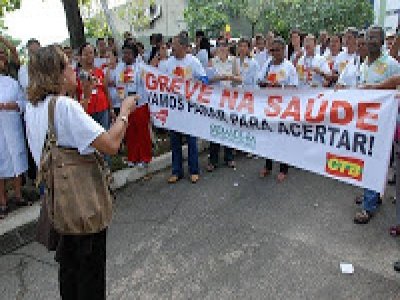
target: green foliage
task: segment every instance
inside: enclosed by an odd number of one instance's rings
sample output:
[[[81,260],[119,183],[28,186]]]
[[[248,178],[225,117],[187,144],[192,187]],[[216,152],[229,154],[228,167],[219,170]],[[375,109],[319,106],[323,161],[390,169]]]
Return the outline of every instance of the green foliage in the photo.
[[[95,38],[102,37],[111,36],[111,31],[107,23],[105,16],[103,12],[99,12],[97,15],[91,18],[84,19],[84,25],[85,33],[86,37],[91,38]]]
[[[131,32],[143,30],[148,27],[150,23],[150,19],[148,15],[146,15],[146,8],[151,4],[155,4],[155,0],[130,0],[126,4],[113,8],[114,16],[123,21],[123,23],[127,25]],[[92,14],[93,6],[99,7],[99,0],[78,0],[81,10],[86,12],[86,16],[84,18],[85,35],[90,38],[101,37],[111,35],[111,31],[104,13],[101,9]]]
[[[242,1],[225,0],[219,1],[195,0],[189,0],[188,5],[184,12],[184,17],[191,35],[194,35],[194,33],[197,29],[201,29],[206,31],[212,36],[218,35],[219,31],[223,29],[228,22],[229,24],[230,16],[238,16],[239,11],[241,7]]]
[[[4,18],[5,13],[15,10],[20,8],[21,2],[21,0],[0,0],[0,32],[5,31],[3,30],[7,29],[4,23],[3,16]]]
[[[214,35],[224,28],[224,24],[237,22],[238,18],[244,20],[247,24],[252,25],[256,31],[265,32],[267,30],[274,30],[286,38],[291,28],[297,27],[306,32],[313,33],[317,33],[324,28],[330,32],[339,32],[350,26],[361,28],[373,22],[373,9],[369,0],[259,0],[243,0],[239,1],[229,0],[213,0],[209,1],[201,0],[189,0],[188,7],[185,12],[185,19],[191,32],[197,29],[205,29]],[[233,34],[241,35],[244,32],[238,32]]]
[[[20,8],[21,2],[21,0],[0,0],[0,17],[4,17],[5,12],[9,12]]]
[[[155,4],[155,0],[146,1],[142,0],[136,0],[134,1],[128,1],[126,4],[116,8],[117,15],[124,23],[128,25],[131,32],[135,31],[139,31],[147,28],[150,24],[151,19],[145,12],[148,5]]]
[[[329,1],[321,0],[280,0],[275,2],[271,10],[267,10],[265,21],[270,28],[280,33],[286,33],[292,28],[297,27],[305,32],[317,34],[320,30],[325,29],[331,33],[341,32],[346,28],[351,26],[353,27],[362,28],[373,22],[373,9],[369,0],[333,0]]]
[[[20,8],[21,2],[21,0],[0,0],[0,35],[2,35],[10,41],[17,47],[21,44],[21,41],[19,40],[14,39],[10,36],[3,32],[8,28],[5,25],[4,20],[3,18],[6,12],[9,12]]]

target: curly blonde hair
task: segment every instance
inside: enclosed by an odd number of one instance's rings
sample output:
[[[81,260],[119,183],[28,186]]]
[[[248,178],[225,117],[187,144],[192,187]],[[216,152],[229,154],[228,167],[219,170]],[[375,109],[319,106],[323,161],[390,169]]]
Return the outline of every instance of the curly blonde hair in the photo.
[[[67,65],[66,56],[60,47],[55,45],[51,45],[38,49],[38,51],[31,56],[28,66],[29,81],[28,92],[28,99],[33,105],[37,105],[40,101],[44,101],[47,95],[59,95],[62,89],[63,83],[63,73]]]

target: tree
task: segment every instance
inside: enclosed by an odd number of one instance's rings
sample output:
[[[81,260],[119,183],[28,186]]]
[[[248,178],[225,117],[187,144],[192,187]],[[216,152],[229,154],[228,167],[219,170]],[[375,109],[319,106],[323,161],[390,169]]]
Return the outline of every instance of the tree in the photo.
[[[291,28],[298,28],[305,32],[309,33],[318,34],[320,30],[324,29],[331,33],[335,33],[342,32],[345,28],[350,27],[363,28],[372,23],[373,19],[373,9],[369,0],[332,0],[328,1],[322,0],[276,0],[271,2],[271,8],[266,10],[265,19],[266,25],[271,29],[286,37]]]
[[[95,16],[90,18],[84,19],[84,26],[85,34],[87,38],[92,38],[103,37],[111,35],[111,31],[107,21],[104,13],[101,11]]]
[[[21,0],[0,0],[0,18],[4,17],[4,13],[9,12],[20,8],[21,2]]]
[[[5,27],[4,22],[3,18],[6,12],[9,12],[20,8],[21,0],[0,0],[0,30],[8,29]]]
[[[108,6],[107,0],[86,0],[81,5],[81,10],[83,13],[85,32],[88,37],[95,37],[104,36],[112,34],[118,42],[121,35],[117,30],[115,23],[115,19],[118,18],[127,28],[133,34],[138,31],[148,28],[154,18],[152,14],[151,7],[153,4],[155,7],[155,0],[131,0],[124,4],[110,9]]]
[[[155,0],[136,0],[134,1],[130,1],[124,5],[117,8],[117,13],[119,18],[126,24],[127,24],[131,33],[142,30],[149,27],[151,20],[152,20],[150,12],[150,6],[155,4]]]
[[[113,16],[108,6],[108,1],[106,0],[100,0],[102,6],[103,12],[107,21],[107,28],[111,29],[111,32],[113,36],[115,41],[116,41],[118,46],[120,46],[117,30],[115,25]]]
[[[73,0],[61,0],[63,4],[67,22],[67,25],[70,37],[70,43],[72,48],[78,48],[86,42],[84,31],[84,26],[79,7],[79,5],[83,3],[83,1]]]
[[[251,25],[251,34],[254,38],[256,25],[262,20],[265,15],[269,2],[268,2],[264,0],[247,0],[242,4],[245,18]]]
[[[197,29],[204,29],[212,33],[213,35],[223,28],[227,23],[234,24],[243,20],[251,26],[252,36],[256,29],[265,33],[265,29],[273,30],[287,38],[290,29],[296,27],[301,29],[305,32],[316,33],[323,29],[333,33],[342,31],[346,28],[351,26],[359,28],[364,28],[367,24],[371,24],[373,19],[373,9],[369,0],[259,0],[189,0],[187,9],[185,11],[185,19],[191,32]],[[235,34],[240,35],[244,33],[242,29]]]
[[[234,14],[238,5],[239,1],[225,0],[221,1],[193,0],[189,0],[188,5],[184,12],[184,16],[185,20],[188,25],[189,32],[192,36],[196,30],[199,29],[207,31],[209,34],[214,36],[219,34],[219,31],[229,22],[229,18],[230,14]]]

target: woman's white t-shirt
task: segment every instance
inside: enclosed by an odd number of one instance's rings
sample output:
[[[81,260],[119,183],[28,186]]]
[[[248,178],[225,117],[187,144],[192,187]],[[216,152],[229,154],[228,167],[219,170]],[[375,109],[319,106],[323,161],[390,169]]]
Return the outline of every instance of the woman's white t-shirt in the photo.
[[[300,58],[296,67],[299,79],[299,85],[304,86],[310,84],[316,85],[318,86],[322,86],[324,82],[324,77],[312,71],[311,72],[312,68],[318,68],[322,73],[327,74],[331,73],[329,66],[325,58],[317,55],[313,57],[308,57],[304,56]]]
[[[165,63],[159,65],[159,70],[164,73],[168,75],[173,75],[177,77],[180,77],[185,80],[190,80],[194,79],[197,80],[201,80],[201,78],[206,76],[206,73],[202,65],[198,59],[190,54],[188,54],[182,59],[177,59],[173,56],[169,58]]]
[[[203,49],[201,49],[197,54],[196,56],[197,58],[200,62],[202,64],[203,68],[207,68],[209,59],[209,56],[207,50]]]
[[[241,57],[236,57],[235,60],[235,73],[238,73],[242,78],[242,86],[245,87],[255,87],[257,86],[257,82],[259,70],[260,68],[255,60],[251,58],[247,57],[244,58],[243,63],[240,58]]]
[[[271,63],[268,71],[263,80],[275,82],[278,84],[282,85],[293,86],[297,86],[299,85],[299,81],[298,76],[296,69],[291,62],[285,59],[280,65],[275,65]]]
[[[357,58],[357,54],[356,53],[350,54],[346,51],[347,52],[343,51],[342,52],[337,55],[339,56],[337,56],[334,64],[333,69],[334,70],[340,75],[346,67],[348,63],[352,62],[354,63]]]
[[[211,80],[214,76],[219,75],[233,75],[234,71],[234,57],[229,56],[225,61],[223,61],[218,57],[213,58],[212,61],[212,66],[209,68],[207,68],[207,75]],[[216,85],[219,85],[225,87],[231,87],[231,82],[229,81],[221,81]]]
[[[79,153],[83,155],[91,153],[95,150],[91,146],[92,142],[106,130],[95,121],[85,112],[80,104],[72,98],[64,96],[59,96],[55,108],[55,127],[58,145],[60,146],[78,149]],[[51,96],[49,96],[43,101],[42,101],[35,106],[30,103],[26,104],[26,110],[25,115],[27,138],[32,155],[37,166],[39,166],[42,152],[48,128],[48,106]]]

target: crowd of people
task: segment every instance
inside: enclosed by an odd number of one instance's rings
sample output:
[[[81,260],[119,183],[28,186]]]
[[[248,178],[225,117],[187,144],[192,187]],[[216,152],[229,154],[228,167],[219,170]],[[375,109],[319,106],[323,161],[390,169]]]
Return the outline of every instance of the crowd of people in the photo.
[[[272,32],[257,35],[253,38],[230,39],[223,33],[214,40],[210,40],[203,31],[197,31],[192,45],[188,33],[184,31],[167,40],[160,34],[152,34],[148,49],[128,33],[124,35],[123,45],[120,50],[113,38],[97,38],[95,46],[87,42],[77,50],[67,46],[52,46],[41,53],[43,61],[33,59],[42,49],[38,40],[32,39],[27,43],[29,62],[33,69],[20,63],[17,51],[11,42],[0,35],[0,218],[6,218],[8,211],[8,204],[11,200],[20,205],[30,205],[21,195],[22,176],[27,173],[29,178],[34,179],[36,170],[39,165],[46,132],[44,123],[45,113],[32,108],[41,104],[50,93],[67,96],[62,101],[59,120],[69,120],[59,124],[59,138],[67,146],[75,146],[83,152],[91,145],[105,154],[105,159],[110,163],[110,155],[115,152],[109,136],[100,141],[96,141],[106,131],[113,134],[114,144],[119,144],[123,137],[127,148],[127,166],[144,168],[152,161],[152,123],[141,76],[141,64],[148,64],[166,74],[200,81],[206,84],[227,87],[250,87],[256,89],[295,87],[303,88],[324,87],[396,88],[400,83],[400,38],[398,34],[386,34],[381,27],[373,26],[365,30],[350,28],[339,34],[321,31],[318,37],[304,33],[297,29],[292,30],[287,41]],[[195,183],[200,179],[200,171],[197,138],[171,130],[170,141],[172,156],[172,173],[167,182],[173,185],[184,177],[182,146],[185,137],[188,145],[188,169],[190,182]],[[362,197],[355,197],[361,208],[354,218],[355,224],[367,224],[374,215],[381,202],[380,195],[374,191],[366,189]],[[70,72],[63,77],[65,82],[43,88],[45,78],[51,81],[50,75],[57,70],[47,69],[55,62],[48,55],[57,53],[62,72]],[[206,170],[213,173],[219,165],[220,145],[210,142],[209,159]],[[225,146],[223,160],[226,167],[235,168],[235,150]],[[277,181],[282,182],[287,178],[290,166],[280,161]],[[260,177],[266,177],[271,174],[273,162],[268,158],[260,171]],[[12,180],[16,199],[7,199],[6,180]],[[134,96],[136,103],[124,108],[124,99]],[[83,112],[95,122],[85,127],[78,121],[87,122]],[[392,235],[400,235],[400,221],[391,230]],[[58,51],[66,57],[65,65]],[[72,98],[75,104],[67,103]]]

